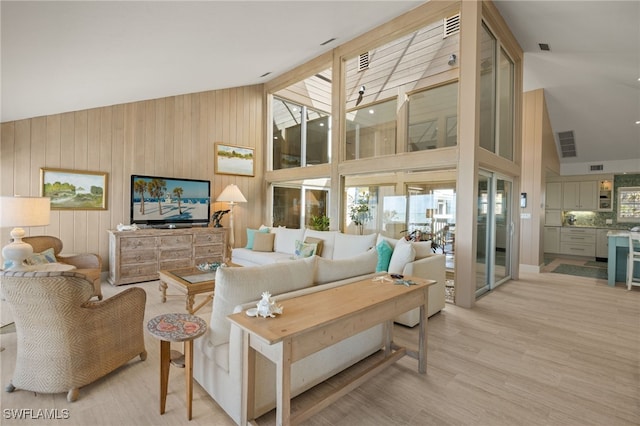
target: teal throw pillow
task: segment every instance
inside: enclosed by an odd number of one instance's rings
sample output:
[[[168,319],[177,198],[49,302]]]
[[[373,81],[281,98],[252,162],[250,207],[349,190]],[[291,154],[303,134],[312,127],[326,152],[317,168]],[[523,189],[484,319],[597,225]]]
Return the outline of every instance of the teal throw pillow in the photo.
[[[266,228],[257,229],[253,229],[247,228],[247,245],[244,247],[248,249],[253,249],[255,238],[255,234],[256,232],[267,233],[269,232],[269,228],[265,227]]]
[[[377,254],[378,252],[378,259],[376,267],[376,272],[388,271],[388,269],[393,251],[393,249],[389,243],[385,240],[381,240],[376,246]]]

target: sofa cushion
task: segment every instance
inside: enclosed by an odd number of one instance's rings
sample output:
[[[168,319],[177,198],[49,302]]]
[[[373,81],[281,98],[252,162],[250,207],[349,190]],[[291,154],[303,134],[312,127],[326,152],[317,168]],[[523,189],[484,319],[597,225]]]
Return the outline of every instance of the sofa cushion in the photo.
[[[415,250],[410,242],[404,239],[400,239],[396,245],[393,251],[390,261],[388,269],[389,273],[399,274],[403,274],[404,267],[407,263],[412,262],[415,258]]]
[[[264,265],[284,261],[290,261],[292,256],[290,254],[271,252],[261,252],[244,248],[234,248],[232,251],[232,262],[239,265],[246,266],[251,266]]]
[[[269,233],[264,233],[260,232],[255,234],[254,238],[253,251],[264,252],[273,252],[275,234]]]
[[[320,256],[325,258],[332,259],[334,254],[335,240],[336,235],[340,233],[339,231],[319,231],[308,229],[304,230],[304,238],[305,240],[309,237],[321,239],[322,241],[322,249],[320,253],[316,253]]]
[[[270,228],[262,227],[259,229],[253,229],[247,228],[246,233],[247,231],[247,245],[244,247],[248,249],[253,249],[255,232],[256,233],[268,233]]]
[[[216,286],[210,325],[211,329],[211,341],[214,346],[225,343],[229,341],[230,323],[226,317],[233,313],[234,307],[238,305],[260,299],[263,292],[267,291],[275,295],[311,286],[313,282],[316,257],[311,257],[305,259],[252,267],[226,267],[218,268],[216,272]]]
[[[338,233],[335,237],[335,245],[332,259],[336,260],[341,259],[346,259],[366,252],[376,244],[377,234],[358,235]]]
[[[432,247],[432,243],[429,239],[428,241],[410,242],[415,251],[415,259],[421,259],[433,255]]]
[[[376,246],[377,253],[378,255],[378,259],[376,267],[376,272],[388,271],[389,265],[393,251],[393,249],[387,241],[383,239]]]
[[[303,240],[304,229],[292,229],[281,227],[273,228],[272,232],[276,234],[274,245],[274,251],[277,252],[293,255],[295,251],[295,242],[298,240]]]
[[[334,260],[317,257],[317,265],[314,282],[316,285],[323,284],[348,278],[361,275],[369,274],[375,272],[377,261],[377,254],[376,250],[369,250],[369,251],[347,259]]]
[[[300,259],[310,257],[315,255],[317,248],[317,243],[306,243],[298,240],[296,242],[294,255],[294,259]]]

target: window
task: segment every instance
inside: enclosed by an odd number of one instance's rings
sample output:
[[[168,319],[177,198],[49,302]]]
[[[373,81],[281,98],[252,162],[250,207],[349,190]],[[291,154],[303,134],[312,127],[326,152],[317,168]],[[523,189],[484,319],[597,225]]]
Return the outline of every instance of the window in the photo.
[[[410,95],[409,100],[408,141],[407,151],[419,151],[457,145],[457,115],[458,83],[456,82],[440,86]]]
[[[617,222],[640,222],[640,187],[620,187],[618,190],[618,195]]]
[[[480,141],[480,147],[495,153],[495,128],[496,88],[496,39],[491,33],[487,27],[483,23],[481,32],[480,49],[480,115],[479,119]]]
[[[328,207],[329,189],[321,187],[325,184],[328,184],[329,179],[317,179],[307,185],[298,183],[285,186],[274,186],[273,191],[273,226],[283,226],[298,229],[302,227],[313,227],[314,218],[326,217],[328,212]],[[316,186],[311,185],[314,182]]]
[[[498,152],[500,156],[509,160],[513,160],[514,132],[514,65],[512,61],[503,49],[500,49],[498,84],[499,92],[498,119],[499,123]]]
[[[273,118],[273,169],[275,170],[327,163],[329,162],[330,137],[330,115],[312,108],[274,97],[272,110]]]
[[[394,154],[396,150],[396,98],[392,100],[368,106],[348,112],[346,116],[346,159],[349,160],[381,156],[384,155]]]

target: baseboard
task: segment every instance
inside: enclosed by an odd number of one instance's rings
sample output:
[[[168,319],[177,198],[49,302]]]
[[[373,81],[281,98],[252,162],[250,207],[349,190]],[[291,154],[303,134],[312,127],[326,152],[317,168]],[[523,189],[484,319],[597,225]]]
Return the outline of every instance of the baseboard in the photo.
[[[535,265],[519,264],[520,272],[535,273],[540,273],[542,269],[542,265],[538,265],[538,266]]]

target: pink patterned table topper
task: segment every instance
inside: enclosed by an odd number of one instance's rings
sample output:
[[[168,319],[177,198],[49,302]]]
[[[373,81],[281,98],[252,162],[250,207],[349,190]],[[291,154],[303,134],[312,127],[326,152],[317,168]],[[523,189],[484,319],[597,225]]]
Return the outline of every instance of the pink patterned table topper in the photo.
[[[177,342],[192,340],[200,336],[205,333],[207,326],[206,322],[201,318],[197,316],[185,313],[170,313],[166,314],[162,314],[151,319],[147,324],[147,330],[154,336],[162,340]]]

